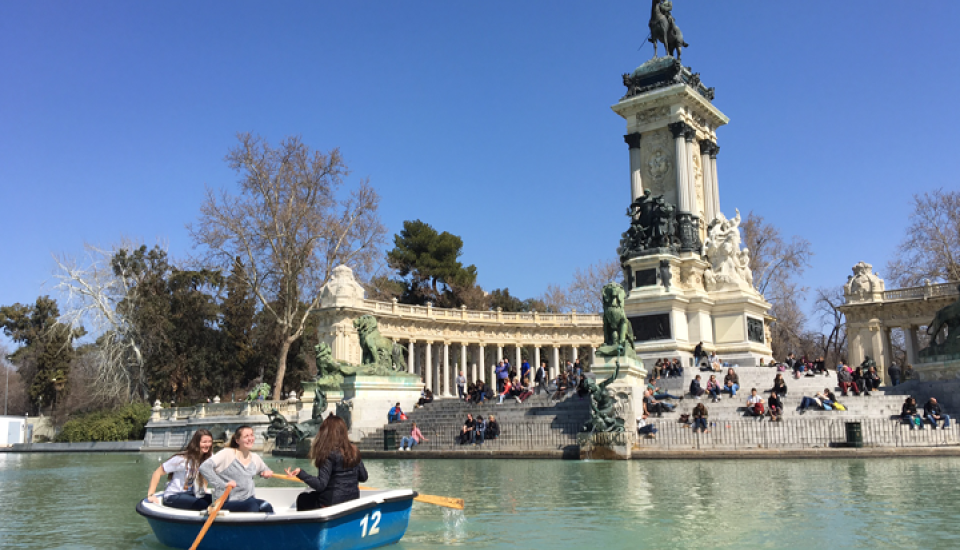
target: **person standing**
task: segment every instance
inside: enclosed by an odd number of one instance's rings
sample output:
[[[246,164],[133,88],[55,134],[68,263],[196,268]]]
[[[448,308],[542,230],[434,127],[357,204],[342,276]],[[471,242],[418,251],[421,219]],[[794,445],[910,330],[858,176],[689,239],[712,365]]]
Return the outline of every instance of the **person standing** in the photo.
[[[466,383],[466,379],[463,371],[461,370],[456,378],[456,382],[458,394],[458,398],[465,401],[467,395],[465,389]]]
[[[529,363],[525,358],[521,364],[520,380],[523,385],[528,386],[530,385],[530,372],[531,368]]]
[[[892,386],[896,386],[900,383],[901,373],[901,368],[893,361],[888,368],[888,375],[890,379]]]
[[[700,358],[704,356],[703,347],[703,343],[701,340],[697,345],[694,350],[694,354],[695,364],[698,368],[700,365]]]
[[[496,368],[497,386],[497,393],[501,393],[503,389],[503,386],[508,376],[508,372],[507,367],[504,360],[500,359]]]
[[[541,363],[535,374],[536,394],[539,395],[542,389],[545,394],[549,396],[549,391],[547,387],[547,379],[548,377],[546,369],[546,361],[541,361]]]

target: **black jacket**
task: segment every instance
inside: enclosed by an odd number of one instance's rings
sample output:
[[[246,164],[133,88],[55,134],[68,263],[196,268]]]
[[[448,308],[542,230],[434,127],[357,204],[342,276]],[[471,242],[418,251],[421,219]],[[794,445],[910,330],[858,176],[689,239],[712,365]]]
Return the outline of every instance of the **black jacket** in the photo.
[[[933,403],[929,401],[924,404],[924,416],[931,416],[929,415],[941,416],[943,412],[939,403]]]
[[[359,498],[359,482],[367,482],[368,474],[362,460],[353,468],[345,468],[343,464],[343,457],[338,451],[334,451],[319,469],[317,476],[307,474],[305,470],[301,470],[297,477],[318,493],[317,500],[323,506],[330,506],[350,500]]]

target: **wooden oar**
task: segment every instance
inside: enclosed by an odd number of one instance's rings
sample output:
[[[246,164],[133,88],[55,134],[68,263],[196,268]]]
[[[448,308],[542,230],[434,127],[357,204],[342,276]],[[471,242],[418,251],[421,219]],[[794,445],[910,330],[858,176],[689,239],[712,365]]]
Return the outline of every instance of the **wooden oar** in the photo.
[[[463,510],[465,505],[463,499],[454,498],[434,495],[429,495],[419,494],[414,500],[419,502],[456,509]],[[271,477],[287,481],[300,482],[301,480],[297,477],[274,473]],[[360,489],[369,490],[380,490],[376,488],[361,486]]]
[[[196,550],[201,541],[211,526],[221,508],[226,501],[233,487],[231,486],[227,486],[225,492],[215,504],[213,510],[209,512],[209,516],[191,547],[189,550]]]

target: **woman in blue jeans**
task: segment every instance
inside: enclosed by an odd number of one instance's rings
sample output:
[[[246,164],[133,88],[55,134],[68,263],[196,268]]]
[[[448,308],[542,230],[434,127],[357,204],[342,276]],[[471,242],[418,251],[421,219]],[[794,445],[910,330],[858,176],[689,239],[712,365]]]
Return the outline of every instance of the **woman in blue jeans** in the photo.
[[[198,429],[183,451],[170,458],[154,471],[148,490],[147,499],[153,503],[160,503],[161,499],[154,494],[159,481],[164,474],[168,474],[168,481],[162,496],[162,502],[164,506],[181,509],[200,511],[207,509],[212,503],[211,497],[205,493],[205,480],[199,473],[199,465],[210,457],[213,441],[211,432],[205,429]]]
[[[733,368],[729,368],[726,376],[724,382],[724,391],[731,393],[731,398],[735,398],[737,390],[740,388],[738,375],[735,373]]]

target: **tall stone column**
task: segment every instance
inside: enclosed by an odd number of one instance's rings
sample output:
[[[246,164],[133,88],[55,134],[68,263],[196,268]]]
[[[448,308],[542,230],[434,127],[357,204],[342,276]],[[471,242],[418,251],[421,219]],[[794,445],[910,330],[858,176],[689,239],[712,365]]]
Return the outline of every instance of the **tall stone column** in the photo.
[[[685,122],[675,122],[668,125],[674,139],[675,145],[675,175],[677,190],[677,208],[679,213],[688,213],[692,212],[687,173],[688,170],[685,131],[688,126]]]
[[[592,365],[596,363],[596,349],[598,349],[594,346],[590,346],[591,354],[591,361],[590,365],[592,369]]]
[[[550,370],[551,372],[551,378],[558,376],[560,371],[560,355],[559,353],[560,349],[560,345],[553,345],[553,363]]]
[[[515,360],[514,368],[516,368],[518,379],[520,375],[520,368],[522,361],[521,345],[515,345],[515,356],[516,362]]]
[[[919,342],[917,334],[918,327],[915,325],[911,325],[903,327],[904,333],[904,338],[906,357],[906,363],[912,365],[916,364],[918,357],[918,353]],[[905,366],[906,365],[901,365],[901,371]]]
[[[541,360],[540,357],[540,345],[534,345],[534,363],[532,367],[536,373],[536,369],[539,369]],[[531,375],[531,380],[532,382],[535,375]]]
[[[432,351],[433,342],[429,341],[425,341],[425,358],[423,368],[425,386],[431,390],[436,395],[435,388],[433,384],[433,374]]]
[[[416,339],[410,339],[408,346],[408,373],[415,373],[414,359],[415,361],[415,351]]]
[[[443,373],[442,380],[443,384],[442,395],[448,397],[452,396],[450,389],[450,372],[449,349],[449,342],[443,342],[443,357],[442,362]]]
[[[468,359],[467,347],[469,344],[460,342],[460,354],[461,358],[460,363],[460,369],[464,374],[465,378],[469,372],[467,368]],[[456,374],[459,375],[459,373]]]
[[[691,149],[694,132],[693,128],[683,122],[675,122],[668,125],[675,142],[676,185],[678,196],[678,210],[677,221],[679,226],[680,248],[682,252],[694,251],[699,249],[699,231],[694,207],[696,200],[695,192],[691,194],[692,187],[691,182],[692,176],[691,165],[692,157],[688,146],[689,140]]]
[[[641,151],[641,133],[634,133],[623,136],[629,148],[629,154],[631,182],[631,203],[637,199],[643,193],[642,176]]]
[[[714,161],[711,158],[712,150],[716,148],[716,144],[709,140],[699,140],[700,147],[701,165],[703,169],[704,210],[704,218],[702,222],[705,226],[715,219],[719,211],[716,201],[716,197],[714,189],[713,172],[713,165]]]
[[[486,383],[486,379],[485,372],[486,374],[485,355],[485,344],[481,342],[478,345],[478,361],[480,366],[479,373],[480,380]]]
[[[718,145],[714,144],[710,152],[710,166],[712,185],[712,194],[715,212],[719,214],[721,211],[720,206],[718,185],[717,164],[717,158],[720,148]]]
[[[503,345],[498,343],[497,346],[497,362],[499,363],[503,358]]]
[[[579,347],[575,345],[573,346],[572,347],[572,359],[574,363],[579,359]]]

